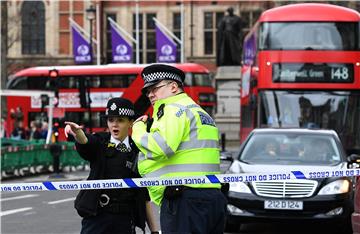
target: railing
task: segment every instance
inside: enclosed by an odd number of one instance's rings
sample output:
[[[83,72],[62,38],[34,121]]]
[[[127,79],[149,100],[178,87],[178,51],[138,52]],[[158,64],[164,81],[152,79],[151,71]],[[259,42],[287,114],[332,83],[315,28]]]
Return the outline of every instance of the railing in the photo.
[[[53,156],[50,152],[50,144],[45,144],[45,141],[37,141],[15,140],[5,138],[1,138],[1,169],[2,175],[23,175],[22,171],[26,168],[29,173],[33,174],[46,172],[53,164]],[[68,166],[73,167],[84,166],[88,163],[80,157],[75,148],[75,144],[72,142],[60,142],[56,144],[61,145],[62,151],[60,157],[60,170]],[[18,172],[22,169],[21,173]]]

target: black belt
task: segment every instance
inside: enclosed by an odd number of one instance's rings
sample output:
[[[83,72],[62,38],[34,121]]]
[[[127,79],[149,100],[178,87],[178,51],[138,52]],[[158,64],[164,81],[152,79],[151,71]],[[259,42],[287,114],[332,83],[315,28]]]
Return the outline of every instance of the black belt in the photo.
[[[114,203],[112,204],[110,204],[103,207],[100,207],[100,211],[103,211],[111,213],[120,214],[131,214],[133,211],[134,207],[128,204]]]
[[[127,214],[132,212],[134,208],[134,205],[135,201],[133,200],[121,200],[116,198],[112,198],[106,194],[101,194],[99,200],[99,205],[100,210],[109,212],[114,213],[125,213]]]

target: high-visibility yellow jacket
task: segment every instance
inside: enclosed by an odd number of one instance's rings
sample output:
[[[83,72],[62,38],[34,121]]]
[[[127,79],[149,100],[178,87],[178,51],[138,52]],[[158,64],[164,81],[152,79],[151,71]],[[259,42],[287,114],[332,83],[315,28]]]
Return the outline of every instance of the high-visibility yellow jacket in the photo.
[[[134,122],[132,136],[133,140],[141,152],[139,157],[138,166],[139,172],[142,177],[167,177],[188,176],[220,174],[220,162],[218,142],[219,141],[218,130],[212,118],[184,92],[180,94],[156,101],[154,108],[153,117],[154,121],[148,133],[146,130],[146,125],[143,121]],[[155,204],[160,205],[162,200],[165,186],[148,187],[151,199]],[[198,188],[220,188],[220,184],[196,184],[187,186]]]

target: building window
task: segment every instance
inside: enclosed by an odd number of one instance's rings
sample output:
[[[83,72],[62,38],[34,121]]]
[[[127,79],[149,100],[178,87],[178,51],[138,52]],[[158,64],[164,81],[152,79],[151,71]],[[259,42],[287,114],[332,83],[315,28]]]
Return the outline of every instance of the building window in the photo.
[[[113,63],[112,58],[112,43],[111,30],[110,21],[107,19],[110,18],[116,22],[116,14],[112,13],[107,13],[109,14],[106,14],[106,49],[106,64]]]
[[[24,1],[22,7],[21,11],[22,29],[22,54],[45,54],[45,7],[43,1]]]
[[[173,33],[175,36],[181,40],[181,14],[179,13],[173,13]],[[181,52],[181,46],[178,42],[173,39],[177,46],[176,57],[176,62],[180,62]]]
[[[152,19],[157,17],[155,13],[147,13],[146,16],[146,61],[148,63],[152,63],[156,62],[156,40],[155,25],[155,21]]]
[[[242,30],[242,35],[246,35],[249,31],[251,27],[252,28],[260,16],[262,12],[261,10],[257,10],[255,11],[241,11],[241,18],[243,27]]]
[[[217,27],[220,22],[224,16],[224,12],[205,12],[204,15],[204,54],[207,55],[215,55],[216,49],[216,44],[217,36],[216,38],[217,31]]]
[[[143,39],[142,41],[143,35],[143,14],[139,14],[139,50],[139,63],[143,63]],[[136,14],[133,14],[133,37],[136,41]],[[136,60],[136,45],[137,44],[133,43],[133,56]]]
[[[142,13],[144,14],[139,14],[139,49],[140,63],[155,63],[156,61],[156,44],[155,27],[155,23],[153,19],[154,18],[156,18],[156,13]],[[133,14],[133,37],[136,38],[136,14]],[[136,45],[134,42],[133,46],[134,50],[133,49],[134,53],[133,55],[135,59],[136,57]]]

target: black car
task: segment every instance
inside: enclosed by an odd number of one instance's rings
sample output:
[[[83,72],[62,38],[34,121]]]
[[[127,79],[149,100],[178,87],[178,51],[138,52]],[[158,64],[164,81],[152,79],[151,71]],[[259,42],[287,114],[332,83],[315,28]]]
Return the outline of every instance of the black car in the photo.
[[[353,178],[343,177],[334,177],[330,178],[293,180],[258,181],[229,183],[227,214],[226,231],[237,231],[242,223],[281,220],[301,221],[305,220],[328,221],[332,222],[341,233],[351,233],[351,214],[353,210]],[[235,158],[227,172],[236,174],[241,173],[282,172],[309,170],[323,170],[346,169],[348,165],[347,156],[335,131],[329,130],[289,129],[254,129],[240,148],[240,154]]]

